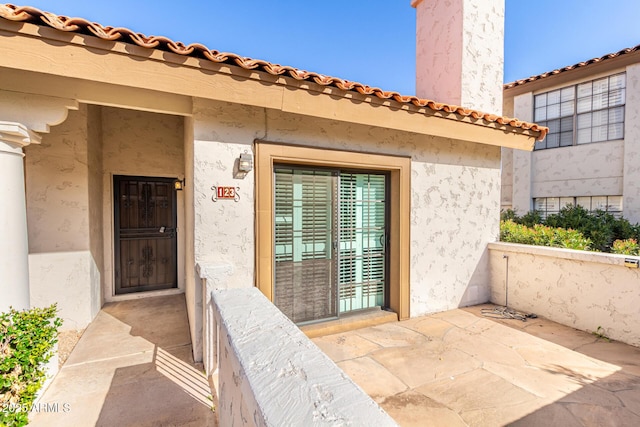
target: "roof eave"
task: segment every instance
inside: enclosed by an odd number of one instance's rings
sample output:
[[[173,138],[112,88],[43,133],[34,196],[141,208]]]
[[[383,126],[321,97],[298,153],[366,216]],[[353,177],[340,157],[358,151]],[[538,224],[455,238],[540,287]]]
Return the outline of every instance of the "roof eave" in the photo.
[[[535,140],[543,137],[546,130],[535,130],[458,114],[415,105],[318,84],[308,80],[297,80],[291,77],[280,76],[227,64],[217,64],[200,58],[190,57],[116,41],[109,41],[85,34],[59,31],[49,27],[0,19],[0,32],[19,34],[24,37],[0,37],[0,65],[9,68],[60,77],[69,80],[80,80],[190,97],[197,97],[276,109],[288,112],[389,128],[453,139],[532,151]],[[108,62],[104,53],[110,54]]]

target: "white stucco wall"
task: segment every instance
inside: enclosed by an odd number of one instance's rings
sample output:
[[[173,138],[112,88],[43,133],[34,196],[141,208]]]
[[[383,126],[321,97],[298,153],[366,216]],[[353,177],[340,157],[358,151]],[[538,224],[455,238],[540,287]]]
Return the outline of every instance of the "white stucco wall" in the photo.
[[[467,107],[500,115],[502,110],[504,7],[504,0],[485,0],[480,2],[471,0],[457,0],[443,1],[415,0],[411,3],[416,7],[416,94],[420,97]]]
[[[532,206],[531,190],[532,170],[532,153],[527,151],[517,150],[512,150],[513,175],[512,200],[512,206],[519,214],[523,214],[529,211]],[[533,122],[533,96],[530,92],[522,95],[515,97],[513,101],[514,116],[518,117],[522,121]]]
[[[250,150],[254,138],[278,143],[407,156],[412,156],[411,233],[411,316],[451,309],[460,306],[488,301],[486,243],[496,240],[498,234],[500,171],[500,148],[435,138],[380,128],[319,119],[250,107],[196,100],[194,104],[195,138],[195,262],[230,264],[234,268],[228,279],[227,288],[254,286],[254,172],[250,173],[244,180],[233,180],[232,163],[245,150]],[[211,201],[211,185],[236,185],[240,187],[240,201]]]
[[[28,224],[31,306],[44,306],[56,303],[65,322],[61,329],[76,329],[85,327],[92,319],[100,305],[99,291],[100,281],[98,262],[91,253],[91,237],[96,235],[90,231],[89,164],[95,163],[95,157],[89,159],[87,139],[87,108],[82,104],[78,111],[71,111],[65,122],[52,128],[50,133],[43,136],[42,144],[29,146],[25,151],[27,215]]]
[[[501,148],[501,209],[508,209],[512,208],[513,202],[513,181],[514,177],[513,164],[514,150],[507,148]]]
[[[491,269],[491,302],[501,305],[505,305],[506,285],[508,276],[508,307],[527,313],[533,313],[562,324],[594,333],[600,326],[607,337],[640,347],[640,269],[624,267],[625,256],[564,249],[504,243],[494,243],[489,245]]]
[[[100,302],[99,295],[94,294],[95,287],[99,285],[99,274],[93,258],[88,250],[82,251],[59,251],[43,253],[30,253],[29,258],[31,293],[31,306],[42,307],[57,303],[59,316],[64,320],[61,330],[83,329],[92,321],[99,308]]]
[[[350,425],[397,426],[394,420],[313,343],[281,312],[276,308],[255,288],[212,291],[207,309],[215,323],[214,329],[220,332],[218,340],[206,348],[219,349],[217,363],[210,368],[218,368],[217,391],[213,389],[211,394],[218,397],[217,415],[221,426],[345,426]],[[207,372],[212,383],[211,372]]]
[[[635,64],[627,67],[626,85],[625,128],[624,153],[623,203],[624,216],[633,223],[640,223],[640,64]]]
[[[536,151],[532,153],[532,170],[531,197],[559,197],[617,195],[622,194],[623,176],[623,161],[624,141],[618,140]]]
[[[87,115],[88,175],[89,221],[90,252],[92,256],[91,281],[91,318],[95,317],[103,304],[102,288],[104,284],[104,246],[103,223],[103,186],[102,177],[103,171],[102,140],[102,124],[100,107],[94,106],[87,106]]]
[[[501,150],[501,209],[509,209],[513,207],[513,182],[514,178],[513,163],[514,149],[502,147]],[[514,112],[514,99],[511,97],[503,97],[503,115],[510,117],[515,117]]]

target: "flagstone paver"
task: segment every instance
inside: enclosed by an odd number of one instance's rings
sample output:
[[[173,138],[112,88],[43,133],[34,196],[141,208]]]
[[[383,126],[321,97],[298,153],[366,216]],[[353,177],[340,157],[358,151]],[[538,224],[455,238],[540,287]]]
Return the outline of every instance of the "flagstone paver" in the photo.
[[[401,393],[408,389],[407,385],[405,384],[376,361],[368,357],[362,357],[354,359],[348,360],[338,363],[338,366],[351,378],[370,396],[377,401],[383,399],[390,394],[393,395]]]
[[[313,339],[331,357],[402,426],[533,426],[548,425],[577,426],[640,425],[640,349],[617,342],[609,342],[590,333],[576,330],[541,318],[530,318],[525,322],[513,319],[496,319],[483,316],[482,309],[492,310],[494,306],[482,305],[407,320]]]
[[[446,406],[433,400],[418,392],[413,390],[409,390],[389,397],[380,402],[390,416],[391,416],[401,425],[424,425],[425,420],[437,420],[440,426],[455,427],[463,427],[468,425],[457,413]]]
[[[184,295],[140,299],[107,304],[84,333],[64,365],[42,397],[41,402],[57,410],[32,413],[30,426],[42,427],[65,426],[216,426],[217,419],[212,410],[211,392],[206,378],[193,361],[186,314]]]

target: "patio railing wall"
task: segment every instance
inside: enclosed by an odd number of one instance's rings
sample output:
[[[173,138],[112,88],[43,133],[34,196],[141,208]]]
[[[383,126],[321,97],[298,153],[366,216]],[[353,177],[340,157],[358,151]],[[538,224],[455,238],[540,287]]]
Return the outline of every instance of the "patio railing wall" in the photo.
[[[352,425],[397,426],[395,422],[330,359],[314,344],[256,288],[226,289],[211,285],[206,276],[201,279],[204,291],[203,342],[205,368],[212,390],[213,396],[217,396],[217,411],[220,425],[282,426],[287,425]]]
[[[613,339],[640,347],[640,269],[632,267],[637,257],[507,243],[490,243],[488,247],[490,259],[491,301],[502,306],[507,303],[510,308],[527,313],[534,313],[553,321],[582,330],[599,333]],[[625,265],[625,260],[632,261]]]

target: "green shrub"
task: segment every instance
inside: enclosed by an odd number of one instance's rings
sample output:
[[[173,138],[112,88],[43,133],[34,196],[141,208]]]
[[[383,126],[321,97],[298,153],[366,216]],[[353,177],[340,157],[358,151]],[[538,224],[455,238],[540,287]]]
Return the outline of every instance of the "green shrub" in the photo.
[[[509,209],[505,210],[501,210],[500,216],[500,220],[503,221],[510,220],[515,221],[518,217],[516,211],[512,209]]]
[[[45,366],[53,354],[52,348],[57,341],[57,331],[63,322],[56,316],[57,308],[55,304],[47,308],[33,308],[28,310],[20,311],[13,309],[6,313],[0,313],[0,426],[25,426],[28,422],[28,412],[32,405],[37,392],[45,380]]]
[[[524,215],[516,220],[517,223],[525,225],[528,227],[532,227],[537,224],[543,224],[544,221],[540,212],[533,210]]]
[[[561,227],[561,228],[578,230],[592,241],[592,249],[596,251],[604,251],[612,244],[614,235],[612,227],[606,217],[592,214],[584,208],[580,206],[568,206],[561,209],[559,213],[548,216],[544,223],[551,227]]]
[[[589,250],[591,241],[579,232],[571,229],[567,230],[562,228],[554,228],[539,224],[535,224],[532,228],[522,224],[518,224],[511,220],[506,221],[501,221],[500,232],[500,240],[504,242],[519,243],[533,245],[556,247],[583,250]]]
[[[611,252],[614,241],[632,239],[640,242],[640,224],[633,225],[623,218],[616,218],[611,214],[604,211],[590,212],[580,206],[568,206],[561,209],[559,213],[550,215],[544,220],[538,211],[531,211],[521,217],[517,216],[514,210],[506,211],[501,214],[501,220],[511,220],[515,223],[533,227],[537,224],[543,224],[552,228],[559,228],[576,230],[591,241],[590,250],[604,252]]]
[[[617,254],[629,255],[638,256],[640,255],[640,247],[636,239],[630,238],[631,239],[619,240],[614,241],[611,250],[612,253]]]

